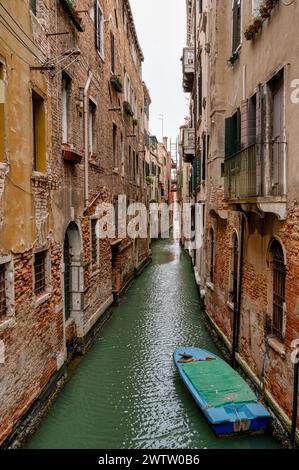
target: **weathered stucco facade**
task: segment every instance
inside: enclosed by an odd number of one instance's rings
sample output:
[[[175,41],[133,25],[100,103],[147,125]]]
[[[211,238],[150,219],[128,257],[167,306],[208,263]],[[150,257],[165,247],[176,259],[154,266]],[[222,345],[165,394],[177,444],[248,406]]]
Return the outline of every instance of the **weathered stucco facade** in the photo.
[[[200,74],[204,83],[201,115],[206,117],[201,123],[210,136],[206,162],[197,144],[192,155],[206,164],[205,175],[194,189],[194,196],[203,194],[201,187],[205,186],[203,201],[205,206],[204,229],[204,243],[205,263],[198,280],[204,298],[208,317],[231,352],[259,387],[261,383],[267,399],[288,430],[292,419],[295,345],[299,338],[298,302],[299,298],[298,255],[298,147],[297,130],[299,119],[298,95],[296,88],[299,71],[297,58],[299,46],[296,34],[299,11],[296,1],[288,6],[279,1],[270,2],[268,11],[259,11],[262,2],[241,1],[231,2],[202,2],[202,11],[194,11],[194,1],[187,1],[189,47],[194,48],[194,14],[197,19],[197,60],[204,65],[193,78]],[[189,84],[192,104],[199,89]],[[188,71],[185,64],[184,79],[188,89]],[[252,27],[256,15],[265,17]],[[194,121],[194,109],[190,111]],[[188,162],[188,153],[183,156]]]
[[[0,174],[0,261],[1,290],[0,329],[1,350],[0,360],[0,443],[9,443],[11,436],[17,435],[22,420],[35,405],[36,409],[44,400],[39,398],[64,375],[66,362],[74,350],[84,351],[89,338],[107,319],[109,306],[149,258],[149,240],[113,239],[97,240],[95,229],[101,203],[116,203],[117,195],[126,195],[128,202],[147,202],[145,174],[144,125],[144,87],[141,71],[143,58],[128,1],[100,0],[69,1],[65,0],[7,1],[1,3],[0,62],[0,117],[1,121]]]

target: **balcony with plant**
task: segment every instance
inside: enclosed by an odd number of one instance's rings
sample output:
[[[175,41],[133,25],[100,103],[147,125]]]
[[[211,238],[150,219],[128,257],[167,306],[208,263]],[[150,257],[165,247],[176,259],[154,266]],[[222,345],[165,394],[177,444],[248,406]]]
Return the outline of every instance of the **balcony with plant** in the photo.
[[[116,74],[115,74],[111,76],[110,80],[111,84],[115,90],[119,93],[122,93],[123,89],[123,84],[120,76]]]
[[[79,14],[75,8],[73,0],[59,0],[61,5],[63,9],[68,15],[74,25],[79,32],[83,32],[84,30],[82,19]]]
[[[244,35],[245,39],[249,41],[254,39],[255,35],[263,28],[263,23],[271,17],[274,7],[278,4],[279,0],[266,0],[261,3],[257,16],[253,17],[252,23],[247,26],[244,31]]]
[[[127,101],[124,101],[123,104],[124,111],[127,112],[125,113],[132,117],[134,116],[134,112],[133,112],[131,104]]]

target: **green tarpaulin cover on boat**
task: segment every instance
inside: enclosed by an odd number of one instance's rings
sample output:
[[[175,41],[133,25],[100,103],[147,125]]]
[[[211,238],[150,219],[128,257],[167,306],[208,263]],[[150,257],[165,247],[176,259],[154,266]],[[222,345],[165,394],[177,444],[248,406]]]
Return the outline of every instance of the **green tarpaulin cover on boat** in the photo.
[[[217,359],[213,361],[206,361],[183,364],[182,369],[198,392],[207,403],[209,407],[218,407],[231,402],[238,403],[256,401],[256,396],[244,380],[240,376],[237,372],[232,369],[225,361]]]

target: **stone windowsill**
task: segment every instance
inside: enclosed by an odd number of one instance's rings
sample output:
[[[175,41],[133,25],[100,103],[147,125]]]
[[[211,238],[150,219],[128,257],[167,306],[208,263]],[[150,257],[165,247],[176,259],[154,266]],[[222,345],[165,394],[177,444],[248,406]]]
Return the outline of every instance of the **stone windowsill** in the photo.
[[[206,285],[209,290],[214,291],[214,284],[209,281],[207,281]]]
[[[34,307],[36,308],[38,307],[50,299],[52,295],[52,291],[50,292],[46,292],[37,297],[35,297],[34,302]]]
[[[32,179],[39,179],[43,180],[47,179],[48,176],[47,173],[37,172],[39,171],[33,171],[32,174]]]
[[[281,356],[281,358],[285,358],[286,356],[285,346],[278,338],[271,336],[267,338],[267,342],[271,349],[273,350]]]
[[[8,318],[0,322],[0,333],[1,333],[8,329],[13,328],[16,324],[16,322],[14,318]]]

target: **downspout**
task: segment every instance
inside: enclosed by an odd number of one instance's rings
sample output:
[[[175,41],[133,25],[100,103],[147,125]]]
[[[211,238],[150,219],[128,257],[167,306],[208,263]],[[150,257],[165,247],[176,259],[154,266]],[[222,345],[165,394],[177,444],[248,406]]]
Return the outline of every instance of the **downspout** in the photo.
[[[244,252],[245,225],[245,221],[246,215],[241,211],[241,231],[240,256],[239,279],[238,285],[237,300],[234,306],[233,333],[232,354],[231,360],[233,368],[236,368],[236,354],[238,350],[239,340],[240,325],[241,309],[242,293],[243,281],[243,274]]]
[[[88,97],[88,93],[93,75],[91,71],[90,71],[84,90],[84,208],[86,209],[88,205],[89,201],[89,149],[88,122],[89,114]]]
[[[194,1],[194,88],[193,92],[194,96],[193,98],[194,106],[194,129],[195,149],[195,160],[197,160],[197,117],[198,119],[197,112],[197,3],[198,2]],[[194,184],[195,188],[194,195],[195,203],[196,205],[197,199],[197,183],[196,178]],[[197,260],[197,251],[195,248],[194,253],[194,261],[193,259],[194,266],[196,266]],[[196,231],[197,229],[196,224],[194,219],[194,225]]]

